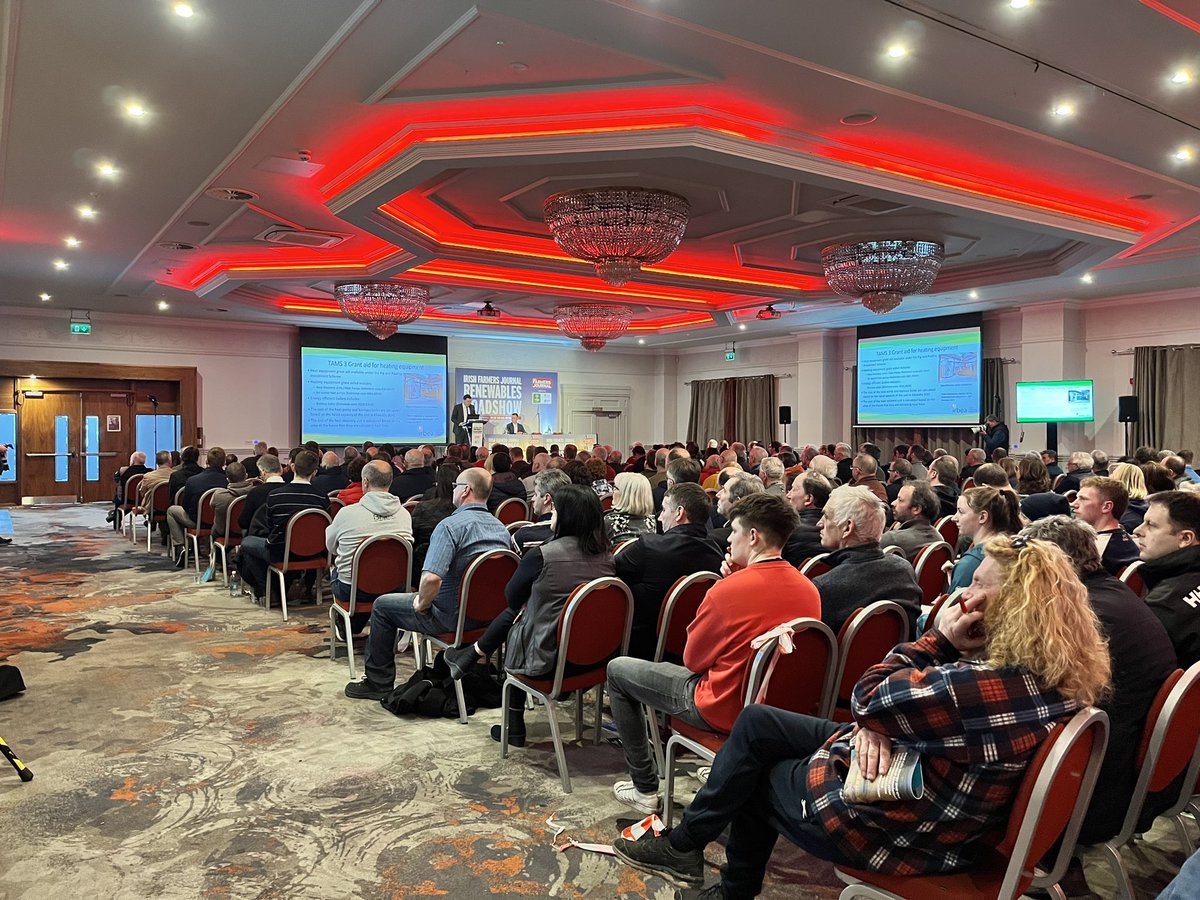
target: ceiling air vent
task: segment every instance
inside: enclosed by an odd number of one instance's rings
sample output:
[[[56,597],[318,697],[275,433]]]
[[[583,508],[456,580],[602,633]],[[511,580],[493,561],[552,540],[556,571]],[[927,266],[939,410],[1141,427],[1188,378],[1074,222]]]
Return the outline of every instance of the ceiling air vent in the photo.
[[[908,204],[894,202],[878,198],[872,198],[859,195],[845,195],[828,201],[828,205],[840,208],[849,208],[870,215],[881,215],[907,208]]]
[[[191,243],[171,241],[158,242],[157,247],[164,250],[173,251],[192,251],[196,249],[196,245]]]
[[[289,229],[273,227],[256,236],[256,239],[271,243],[314,249],[321,249],[333,247],[347,240],[347,235],[326,232]]]
[[[246,202],[259,199],[259,195],[251,191],[236,188],[214,187],[205,191],[205,196],[219,200],[231,202]]]

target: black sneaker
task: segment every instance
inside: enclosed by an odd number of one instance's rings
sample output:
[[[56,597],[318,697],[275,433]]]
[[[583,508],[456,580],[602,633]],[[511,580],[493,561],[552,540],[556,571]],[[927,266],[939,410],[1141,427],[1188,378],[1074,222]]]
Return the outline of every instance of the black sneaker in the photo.
[[[392,687],[380,685],[367,680],[352,682],[347,684],[344,690],[345,696],[352,699],[360,699],[379,700],[388,696],[392,691]]]
[[[479,658],[472,643],[462,647],[454,648],[449,648],[444,651],[443,657],[450,671],[452,679],[461,680],[464,676],[479,660]]]
[[[659,876],[679,887],[702,887],[704,880],[704,859],[702,851],[698,850],[682,853],[672,849],[668,839],[668,831],[657,837],[647,835],[636,841],[618,838],[612,842],[615,855],[629,865],[642,871]]]
[[[338,643],[346,643],[345,626],[344,620],[339,616],[335,614],[332,620],[335,637]]]
[[[725,900],[725,894],[721,882],[718,882],[701,891],[697,892],[693,890],[687,889],[675,892],[675,900]]]
[[[0,537],[0,545],[8,545],[12,543],[12,539],[3,537]]]
[[[181,547],[172,550],[173,566],[178,569],[183,569],[186,564],[186,557],[185,548]]]

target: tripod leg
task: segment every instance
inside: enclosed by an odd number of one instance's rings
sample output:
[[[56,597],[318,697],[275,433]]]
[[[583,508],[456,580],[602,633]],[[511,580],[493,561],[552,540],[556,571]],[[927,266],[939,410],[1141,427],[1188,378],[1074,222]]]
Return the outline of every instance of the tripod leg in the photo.
[[[20,778],[23,782],[30,782],[33,778],[33,774],[16,755],[8,744],[0,736],[0,752],[4,755],[17,771]]]

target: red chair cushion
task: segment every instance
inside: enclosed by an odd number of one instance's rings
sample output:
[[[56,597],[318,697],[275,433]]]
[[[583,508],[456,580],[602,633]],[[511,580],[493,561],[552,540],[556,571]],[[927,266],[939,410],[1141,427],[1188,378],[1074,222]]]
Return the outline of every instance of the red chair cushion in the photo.
[[[564,676],[560,694],[555,700],[573,692],[590,688],[605,682],[607,663],[591,671],[568,677]],[[547,696],[553,688],[553,678],[547,679],[538,679],[530,678],[511,672],[513,678]]]
[[[728,735],[704,730],[690,725],[672,716],[669,720],[671,730],[682,737],[689,739],[711,750],[715,755],[728,739]]]

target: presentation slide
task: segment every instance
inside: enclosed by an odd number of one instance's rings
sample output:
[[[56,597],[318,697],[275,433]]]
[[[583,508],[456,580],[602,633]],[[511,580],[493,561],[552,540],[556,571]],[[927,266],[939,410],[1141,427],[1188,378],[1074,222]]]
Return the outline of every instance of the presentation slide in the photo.
[[[958,329],[923,332],[860,339],[858,343],[857,396],[857,425],[972,425],[981,422],[980,330],[977,326]]]
[[[445,443],[447,438],[446,356],[439,354],[377,351],[331,348],[301,347],[302,411],[302,440],[328,444],[360,443],[365,440],[398,444]]]
[[[1032,382],[1017,382],[1016,395],[1017,422],[1073,422],[1094,420],[1093,383],[1090,379],[1074,381]]]

